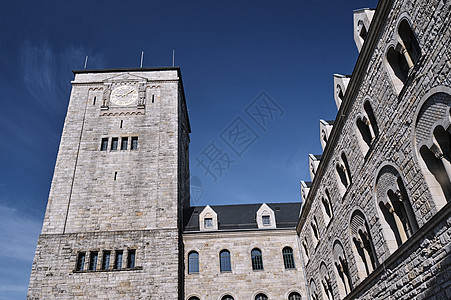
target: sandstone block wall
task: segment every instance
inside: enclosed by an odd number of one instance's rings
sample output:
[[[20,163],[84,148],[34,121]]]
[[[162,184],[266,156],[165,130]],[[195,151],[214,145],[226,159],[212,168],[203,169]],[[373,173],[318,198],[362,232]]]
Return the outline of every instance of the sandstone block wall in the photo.
[[[356,288],[365,278],[356,260],[350,225],[351,214],[357,209],[364,213],[369,229],[377,260],[380,265],[394,253],[388,246],[385,232],[389,229],[384,223],[376,195],[376,178],[382,166],[393,166],[401,175],[416,220],[420,228],[433,219],[441,208],[435,202],[418,162],[418,154],[415,148],[415,126],[419,107],[426,96],[434,89],[438,91],[448,91],[451,86],[451,51],[449,46],[451,39],[451,7],[447,1],[381,1],[378,6],[389,5],[387,16],[373,22],[382,22],[380,29],[367,39],[378,39],[374,47],[363,51],[371,51],[362,72],[362,78],[351,78],[358,87],[354,90],[347,89],[346,100],[351,104],[346,108],[341,108],[334,125],[341,124],[335,140],[329,141],[320,165],[320,176],[316,175],[303,214],[298,227],[301,242],[306,239],[310,258],[306,261],[306,281],[316,286],[319,296],[325,299],[325,293],[321,290],[320,265],[324,262],[331,280],[334,298],[341,298],[337,283],[339,279],[334,265],[333,242],[338,240],[343,246],[350,271],[352,286]],[[414,244],[394,265],[397,270],[365,283],[371,291],[366,292],[364,299],[387,299],[388,294],[395,295],[395,289],[386,287],[399,286],[409,278],[403,273],[415,266],[415,283],[408,288],[400,288],[394,299],[409,299],[422,293],[425,285],[435,284],[434,289],[440,289],[441,284],[446,278],[440,270],[449,270],[449,223],[444,222],[434,229],[422,243]],[[409,73],[409,78],[400,92],[395,89],[386,58],[387,48],[397,37],[397,26],[402,18],[408,19],[420,45],[422,55],[414,70]],[[362,114],[364,100],[370,101],[379,129],[379,135],[366,153],[362,149],[355,120]],[[347,157],[352,183],[342,192],[336,172],[336,163],[340,161],[342,153]],[[326,225],[320,199],[326,196],[326,188],[331,196],[333,212],[333,219]],[[431,239],[438,242],[446,250],[424,255],[430,245],[426,241]],[[311,226],[315,215],[319,223],[319,242],[315,245]],[[427,259],[427,267],[418,269],[422,259]]]
[[[179,68],[158,69],[83,71],[76,72],[56,164],[41,236],[39,238],[31,276],[28,296],[32,299],[52,298],[119,299],[176,299],[183,294],[182,254],[180,230],[182,201],[189,182],[188,146],[190,128]],[[137,249],[137,269],[121,271],[74,272],[78,252],[117,250]],[[129,105],[114,105],[109,98],[112,90],[120,86],[130,86],[140,91],[138,100]],[[128,136],[128,150],[121,150],[121,140]],[[108,139],[108,149],[101,152],[101,143],[104,138]],[[111,150],[112,138],[118,138],[118,150]],[[138,149],[131,149],[132,137],[138,138]]]
[[[220,300],[223,295],[230,295],[236,299],[254,299],[259,292],[267,295],[269,299],[287,299],[290,292],[298,292],[303,298],[307,299],[303,277],[296,231],[292,230],[263,230],[231,232],[219,232],[185,233],[183,237],[185,252],[185,300],[194,295],[203,300]],[[232,272],[220,272],[219,252],[225,249],[230,250]],[[262,252],[264,270],[252,271],[251,250],[258,247]],[[188,254],[192,251],[199,252],[199,274],[188,274]],[[285,269],[282,253],[282,249],[287,246],[292,247],[296,269]]]

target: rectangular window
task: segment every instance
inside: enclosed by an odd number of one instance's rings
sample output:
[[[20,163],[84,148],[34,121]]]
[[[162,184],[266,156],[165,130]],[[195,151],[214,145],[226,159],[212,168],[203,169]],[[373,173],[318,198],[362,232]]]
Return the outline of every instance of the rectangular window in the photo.
[[[91,252],[90,255],[89,271],[90,270],[95,271],[97,269],[98,253],[99,252]]]
[[[135,260],[136,254],[136,250],[132,249],[129,249],[128,252],[127,264],[127,268],[134,268],[135,266]]]
[[[80,252],[78,255],[76,269],[76,271],[82,271],[84,270],[84,266],[86,257],[86,253],[84,252]]]
[[[111,253],[110,251],[104,251],[103,254],[102,266],[102,270],[108,270],[110,265],[110,261]]]
[[[128,137],[122,137],[121,142],[121,150],[127,150],[128,146]]]
[[[118,250],[117,252],[116,250],[116,257],[114,267],[114,269],[122,269],[122,262],[123,256],[123,252],[122,250]]]
[[[114,138],[112,138],[111,151],[116,151],[118,148],[118,138],[116,137]]]
[[[213,226],[212,218],[205,218],[204,221],[204,227],[207,228],[212,228]]]
[[[138,148],[138,137],[132,137],[131,140],[131,150],[137,150]]]
[[[101,151],[107,151],[108,145],[108,138],[102,138],[101,145]]]
[[[271,225],[270,220],[270,216],[262,216],[262,222],[264,226],[268,226]]]

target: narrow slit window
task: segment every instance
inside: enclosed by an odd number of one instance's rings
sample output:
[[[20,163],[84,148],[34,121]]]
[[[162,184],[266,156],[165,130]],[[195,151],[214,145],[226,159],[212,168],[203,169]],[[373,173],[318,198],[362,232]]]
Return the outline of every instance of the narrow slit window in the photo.
[[[110,261],[111,253],[110,251],[104,251],[103,253],[102,266],[102,270],[108,270],[110,265]]]
[[[116,151],[118,148],[118,138],[116,137],[114,138],[112,138],[111,149],[111,151]]]
[[[86,253],[84,252],[80,252],[78,256],[77,261],[76,270],[79,271],[83,271],[84,269],[85,262],[86,258]]]
[[[131,150],[137,150],[138,148],[138,137],[132,137],[131,140]]]
[[[124,127],[123,126],[123,120],[121,120],[120,123],[120,128]]]
[[[122,137],[121,142],[121,150],[127,150],[128,146],[128,137]]]
[[[117,172],[118,174],[117,170],[114,174],[114,179],[116,182],[117,178]]]
[[[154,94],[152,94],[152,103],[154,103]]]
[[[108,145],[108,138],[102,138],[101,143],[101,149],[99,150],[103,151],[107,151]]]
[[[96,97],[94,97],[93,100],[93,105],[97,104],[96,103]]]
[[[115,261],[114,268],[115,269],[119,270],[122,269],[123,252],[121,249],[120,251],[116,251],[116,257]]]
[[[136,251],[135,249],[132,249],[128,250],[127,267],[128,268],[135,268],[135,263]]]
[[[97,270],[98,253],[99,252],[91,252],[90,255],[90,257],[89,270],[93,271]]]

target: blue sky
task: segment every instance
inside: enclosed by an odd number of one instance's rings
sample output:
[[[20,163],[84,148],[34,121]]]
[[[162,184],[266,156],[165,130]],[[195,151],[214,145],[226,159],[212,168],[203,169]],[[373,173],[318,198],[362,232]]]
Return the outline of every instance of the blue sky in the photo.
[[[334,119],[337,111],[333,98],[333,73],[351,74],[358,55],[352,33],[352,10],[365,7],[375,8],[378,1],[185,1],[76,1],[11,1],[3,3],[0,13],[0,78],[0,136],[1,140],[0,209],[0,299],[25,299],[34,250],[42,223],[70,91],[71,70],[83,68],[85,56],[89,56],[88,69],[139,67],[141,51],[144,51],[144,67],[171,66],[173,49],[175,49],[175,64],[181,67],[192,129],[190,149],[191,172],[198,187],[202,186],[202,193],[196,193],[195,205],[267,202],[291,202],[300,200],[299,180],[309,180],[307,154],[321,154],[319,138],[319,119]],[[232,161],[221,174],[216,169],[216,180],[196,163],[213,144]],[[262,100],[259,96],[264,91],[266,100],[279,108],[262,128],[246,112],[246,108],[255,109]],[[250,139],[234,151],[227,145],[224,133],[238,124],[246,127]]]

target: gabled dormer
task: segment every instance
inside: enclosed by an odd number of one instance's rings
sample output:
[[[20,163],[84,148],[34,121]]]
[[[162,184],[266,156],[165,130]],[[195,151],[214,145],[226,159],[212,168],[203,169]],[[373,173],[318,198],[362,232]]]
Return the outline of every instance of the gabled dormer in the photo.
[[[202,211],[199,215],[199,227],[200,231],[205,231],[218,230],[218,221],[217,214],[208,204]]]
[[[323,151],[324,150],[326,146],[329,139],[329,137],[333,127],[334,121],[327,121],[320,119],[320,140]]]
[[[256,218],[257,224],[259,229],[265,229],[276,228],[276,222],[275,215],[274,211],[266,204],[264,202],[260,207],[256,213]]]
[[[315,176],[321,159],[321,155],[317,155],[309,154],[309,170],[312,182]]]
[[[372,9],[365,8],[363,9],[359,9],[354,11],[353,13],[354,39],[359,52],[360,52],[367,37],[369,28],[373,17],[376,10]]]
[[[350,80],[350,75],[348,75],[334,74],[334,98],[336,103],[337,109],[340,109],[341,104],[344,99],[344,97],[348,84]]]

